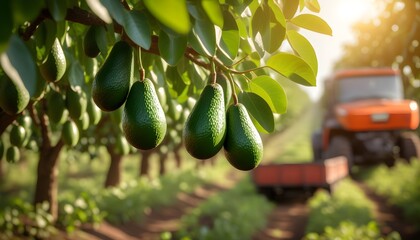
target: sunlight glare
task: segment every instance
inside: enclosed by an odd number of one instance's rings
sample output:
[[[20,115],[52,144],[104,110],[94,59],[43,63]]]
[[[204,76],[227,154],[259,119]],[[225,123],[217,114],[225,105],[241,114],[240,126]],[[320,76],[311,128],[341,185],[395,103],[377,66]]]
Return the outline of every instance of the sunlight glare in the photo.
[[[372,18],[374,16],[375,10],[374,6],[373,1],[365,0],[340,0],[339,3],[338,13],[343,20],[350,22],[354,22],[368,18]]]

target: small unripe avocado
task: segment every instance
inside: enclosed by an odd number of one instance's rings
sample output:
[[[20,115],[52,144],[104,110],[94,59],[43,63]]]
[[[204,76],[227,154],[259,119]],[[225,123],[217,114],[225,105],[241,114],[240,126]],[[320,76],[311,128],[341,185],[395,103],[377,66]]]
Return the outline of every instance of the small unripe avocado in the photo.
[[[192,156],[199,159],[207,159],[212,157],[219,152],[223,145],[226,130],[225,109],[223,89],[219,84],[215,83],[206,86],[203,90],[199,98],[187,119],[184,125],[183,134],[183,138],[186,149],[189,153]]]
[[[227,128],[226,138],[224,144],[225,155],[231,165],[240,170],[246,171],[254,169],[261,161],[263,154],[263,146],[261,138],[258,132],[252,122],[245,107],[239,103],[236,105],[231,105],[228,109],[226,116]]]
[[[66,121],[63,125],[62,132],[62,138],[65,144],[69,146],[73,147],[78,143],[80,136],[79,131],[77,126],[73,121],[69,120],[70,121]]]
[[[157,147],[162,141],[166,133],[167,127],[165,114],[159,101],[153,84],[148,78],[143,81],[137,81],[132,86],[122,113],[122,126],[125,137],[130,144],[135,147],[142,150],[148,150]]]

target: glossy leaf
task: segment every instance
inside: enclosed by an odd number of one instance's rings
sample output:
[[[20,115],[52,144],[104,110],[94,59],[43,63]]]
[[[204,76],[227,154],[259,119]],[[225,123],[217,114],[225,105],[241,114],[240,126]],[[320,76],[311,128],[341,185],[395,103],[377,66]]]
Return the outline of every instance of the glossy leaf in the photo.
[[[168,66],[166,72],[166,76],[170,90],[174,91],[176,97],[180,96],[184,92],[187,87],[187,86],[182,78],[179,74],[177,68],[175,67]]]
[[[193,48],[198,52],[210,56],[214,56],[216,49],[216,37],[215,28],[213,24],[211,22],[207,21],[196,20],[193,27],[192,31],[190,34],[189,40]]]
[[[318,64],[317,57],[315,51],[309,41],[303,36],[296,31],[294,30],[291,30],[287,31],[287,38],[289,43],[297,55],[299,55],[304,61],[310,65],[315,75],[317,75],[318,69]]]
[[[309,30],[328,35],[332,35],[332,30],[330,27],[324,20],[317,16],[310,14],[302,14],[297,16],[290,20],[290,22],[298,26]]]
[[[261,97],[254,93],[250,92],[241,92],[238,96],[240,101],[246,108],[252,119],[254,124],[258,130],[265,133],[269,133],[274,131],[274,119],[273,114],[268,104]]]
[[[112,19],[108,11],[102,4],[100,1],[101,0],[86,0],[86,2],[89,7],[99,18],[105,22],[105,23],[110,24],[112,23]]]
[[[267,62],[267,66],[268,66],[282,75],[295,82],[307,86],[316,86],[316,77],[311,67],[301,58],[292,54],[286,53],[279,53],[269,58]]]
[[[48,9],[52,16],[55,21],[62,21],[65,19],[67,11],[66,1],[48,0],[46,0],[47,5]]]
[[[238,52],[240,42],[239,29],[235,19],[229,11],[224,11],[223,15],[224,21],[224,25],[222,31],[222,35],[219,44],[220,49],[224,52],[229,56],[229,58],[233,60],[236,56]]]
[[[176,65],[181,57],[182,57],[186,48],[187,44],[187,37],[183,35],[175,34],[169,34],[162,30],[161,29],[159,36],[159,38],[158,45],[161,56],[168,64],[172,65]]]
[[[9,46],[5,52],[0,55],[0,62],[2,67],[4,71],[15,84],[19,85],[23,84],[28,91],[31,97],[35,94],[36,90],[37,76],[36,65],[32,56],[30,52],[23,41],[17,36],[13,35],[10,40]]]
[[[249,85],[249,90],[263,98],[269,105],[273,113],[277,113],[281,114],[286,112],[287,108],[287,99],[286,94],[282,86],[275,80],[268,76],[260,76],[253,79],[252,80]]]
[[[286,27],[286,22],[285,17],[283,13],[277,3],[273,0],[269,0],[268,2],[268,6],[269,6],[272,12],[272,17],[274,17],[278,23],[280,23],[285,29]]]
[[[285,18],[288,19],[292,19],[295,14],[298,8],[299,4],[299,0],[282,0],[283,6],[283,13]]]
[[[320,12],[320,6],[318,0],[305,0],[305,6],[310,10],[313,12],[318,13]]]
[[[224,22],[224,20],[222,12],[220,8],[220,5],[218,0],[202,0],[201,3],[202,6],[207,15],[212,22],[213,23],[221,28],[223,28]]]
[[[13,21],[12,10],[11,6],[10,1],[1,1],[0,4],[0,30],[1,28],[0,35],[0,53],[6,50],[9,40],[10,36],[12,35],[13,25]]]
[[[149,49],[151,45],[151,34],[152,34],[150,26],[147,18],[145,14],[141,12],[135,11],[129,11],[131,12],[126,12],[124,16],[124,28],[127,34],[133,42],[145,49]]]
[[[120,2],[119,0],[100,0],[102,4],[106,8],[108,12],[115,21],[119,24],[123,26],[124,26],[124,18],[126,10],[125,10],[123,6]]]
[[[166,26],[170,28],[176,32],[182,34],[187,34],[190,30],[191,26],[185,0],[179,0],[175,1],[171,0],[158,0],[160,1],[152,0],[144,0],[143,2],[146,7],[153,16],[159,21]]]
[[[258,51],[260,56],[263,56],[264,51],[272,53],[278,49],[284,39],[285,35],[285,29],[284,24],[278,22],[276,17],[274,17],[275,13],[273,11],[271,7],[267,6],[263,7],[261,6],[257,8],[252,19],[252,33],[254,38],[254,42]],[[273,4],[273,8],[277,7]],[[281,15],[279,18],[281,19]]]

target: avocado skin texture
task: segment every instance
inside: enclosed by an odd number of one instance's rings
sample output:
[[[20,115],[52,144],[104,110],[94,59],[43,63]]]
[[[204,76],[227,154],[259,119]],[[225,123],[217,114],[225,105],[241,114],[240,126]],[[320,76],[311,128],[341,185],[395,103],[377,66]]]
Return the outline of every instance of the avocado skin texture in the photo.
[[[114,111],[123,105],[126,100],[130,87],[132,53],[132,49],[125,41],[118,41],[113,47],[105,62],[96,75],[92,85],[92,96],[96,105],[103,111]]]
[[[83,42],[84,46],[84,51],[85,55],[91,58],[95,58],[100,52],[100,50],[97,44],[96,39],[96,28],[98,28],[94,26],[90,26],[86,34]]]
[[[228,108],[226,116],[227,128],[226,138],[224,144],[225,155],[230,164],[239,170],[246,171],[254,169],[261,161],[263,154],[263,146],[261,138],[258,132],[252,122],[245,107],[239,103],[236,105],[232,105]]]
[[[8,76],[4,74],[5,75],[0,75],[0,108],[8,114],[11,115],[15,115],[21,113],[27,106],[30,100],[30,95],[26,88],[23,84],[15,84]]]
[[[165,136],[167,128],[165,114],[160,104],[153,84],[149,79],[145,79],[143,82],[137,81],[132,86],[123,110],[122,117],[122,126],[125,137],[130,144],[138,149],[145,150],[153,149],[160,144]]]
[[[40,71],[45,80],[49,82],[57,82],[63,77],[66,70],[67,65],[65,56],[62,48],[58,39],[56,38],[52,46],[50,53],[49,53],[46,61],[41,65],[40,66]]]
[[[207,159],[212,157],[218,153],[223,146],[226,130],[225,107],[223,89],[219,84],[215,83],[206,86],[203,90],[199,98],[185,123],[183,131],[183,138],[186,148],[190,155],[198,159]]]

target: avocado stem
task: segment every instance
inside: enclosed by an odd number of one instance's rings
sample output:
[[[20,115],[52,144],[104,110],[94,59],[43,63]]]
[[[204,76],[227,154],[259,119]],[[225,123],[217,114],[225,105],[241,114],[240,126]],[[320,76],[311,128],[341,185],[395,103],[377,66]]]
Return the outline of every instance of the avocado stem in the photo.
[[[138,53],[139,54],[135,54],[135,59],[138,63],[139,69],[139,73],[140,81],[143,82],[145,78],[145,71],[143,67],[141,56],[141,50],[142,48],[138,46],[137,45]]]
[[[235,106],[238,104],[238,99],[237,95],[235,91],[235,83],[232,77],[230,72],[229,72],[226,74],[231,84],[232,92],[232,94],[233,102]]]

